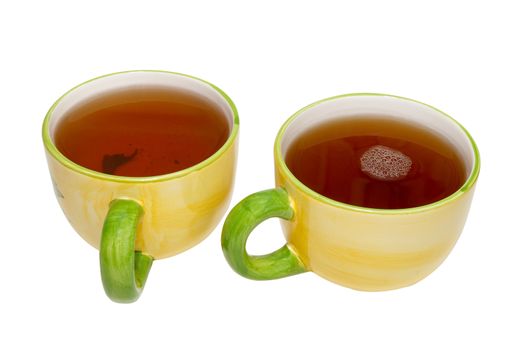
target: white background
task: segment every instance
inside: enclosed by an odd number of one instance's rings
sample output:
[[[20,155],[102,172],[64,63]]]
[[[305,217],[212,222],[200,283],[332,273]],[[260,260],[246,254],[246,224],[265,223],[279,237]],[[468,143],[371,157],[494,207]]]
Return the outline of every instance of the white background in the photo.
[[[521,149],[520,113],[522,70],[521,38],[522,23],[516,1],[266,1],[82,1],[3,1],[0,7],[1,168],[0,349],[176,348],[277,349],[284,348],[349,349],[521,349],[522,308]],[[463,123],[476,139],[484,161],[474,202],[463,234],[449,258],[432,275],[414,286],[389,292],[359,292],[332,284],[311,273],[274,281],[256,282],[237,276],[224,261],[220,246],[221,223],[206,241],[179,256],[155,262],[140,301],[129,306],[112,303],[105,296],[100,282],[97,251],[84,242],[70,227],[55,200],[46,164],[40,133],[41,122],[49,106],[70,87],[98,75],[128,69],[161,69],[187,73],[213,82],[229,94],[238,107],[241,123],[240,150],[233,204],[251,192],[273,187],[272,143],[282,122],[298,109],[321,98],[348,92],[380,92],[412,97],[442,109]],[[278,223],[273,219],[258,228],[247,245],[252,253],[267,253],[284,243]]]

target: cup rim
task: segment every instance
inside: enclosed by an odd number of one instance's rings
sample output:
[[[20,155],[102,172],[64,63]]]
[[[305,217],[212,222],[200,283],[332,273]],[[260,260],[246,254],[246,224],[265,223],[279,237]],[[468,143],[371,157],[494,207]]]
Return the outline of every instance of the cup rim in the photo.
[[[301,191],[307,195],[325,204],[339,208],[364,213],[394,215],[399,214],[424,212],[439,207],[456,200],[469,191],[475,183],[478,177],[480,170],[480,156],[478,148],[474,140],[468,131],[457,121],[446,113],[428,104],[413,99],[395,95],[380,93],[353,93],[337,95],[316,101],[302,108],[288,118],[278,131],[274,146],[275,159],[277,164],[287,178]],[[289,125],[301,115],[305,111],[325,102],[337,99],[354,96],[368,96],[394,98],[416,103],[423,105],[435,111],[448,118],[462,130],[470,142],[473,150],[474,159],[473,166],[469,175],[466,180],[460,188],[449,196],[435,202],[420,206],[408,208],[394,209],[385,209],[365,207],[340,202],[329,198],[311,189],[296,178],[287,166],[283,158],[281,147],[281,143],[284,136]]]
[[[126,70],[107,74],[95,77],[77,85],[70,89],[54,102],[46,114],[42,127],[42,135],[45,148],[59,163],[74,171],[90,177],[116,182],[127,183],[147,183],[165,181],[181,177],[204,168],[214,162],[232,146],[237,137],[239,126],[239,118],[236,106],[229,96],[225,92],[215,85],[207,81],[197,77],[182,73],[163,70]],[[93,81],[120,74],[139,73],[139,72],[150,73],[165,73],[178,75],[196,80],[207,85],[219,93],[229,106],[232,112],[233,125],[227,140],[221,147],[209,157],[202,161],[192,166],[176,172],[159,175],[142,177],[133,177],[113,175],[107,174],[89,169],[78,164],[69,159],[62,154],[55,145],[50,134],[49,125],[52,114],[61,101],[68,95],[76,89]]]

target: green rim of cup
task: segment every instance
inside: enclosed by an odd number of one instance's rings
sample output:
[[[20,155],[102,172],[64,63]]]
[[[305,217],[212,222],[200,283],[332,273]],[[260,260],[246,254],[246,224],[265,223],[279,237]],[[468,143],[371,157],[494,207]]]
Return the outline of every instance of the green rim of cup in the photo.
[[[159,70],[130,70],[128,71],[117,72],[100,76],[84,82],[74,87],[61,96],[51,107],[47,113],[43,122],[42,133],[43,141],[46,149],[58,162],[70,169],[79,173],[92,177],[104,180],[116,182],[131,183],[145,183],[165,181],[176,178],[182,177],[188,174],[201,169],[209,165],[215,161],[232,146],[237,136],[239,127],[239,119],[237,110],[235,105],[228,95],[218,87],[202,79],[185,74],[174,72]],[[130,177],[111,175],[95,171],[81,166],[73,162],[64,156],[57,148],[52,140],[49,130],[49,125],[52,114],[57,106],[68,94],[82,86],[96,80],[119,74],[136,73],[136,72],[155,73],[165,73],[178,75],[190,78],[202,82],[215,90],[223,97],[230,107],[233,114],[233,126],[228,138],[224,145],[212,155],[208,158],[190,167],[177,172],[162,175],[145,177]]]
[[[468,131],[463,126],[450,116],[442,111],[432,106],[413,99],[394,95],[375,93],[353,93],[335,96],[317,101],[301,109],[295,113],[283,124],[278,133],[275,142],[274,151],[276,161],[285,175],[300,191],[317,200],[326,204],[343,209],[367,213],[392,215],[417,213],[433,209],[444,205],[459,198],[473,187],[478,177],[480,170],[480,157],[478,147]],[[457,191],[441,200],[425,205],[416,207],[400,209],[383,209],[363,207],[336,201],[320,194],[312,190],[305,185],[294,176],[287,166],[283,158],[281,148],[281,141],[289,125],[305,111],[325,102],[352,96],[375,96],[388,97],[405,100],[426,106],[436,111],[450,119],[453,123],[460,127],[467,137],[472,146],[474,157],[474,162],[472,170],[466,181]]]

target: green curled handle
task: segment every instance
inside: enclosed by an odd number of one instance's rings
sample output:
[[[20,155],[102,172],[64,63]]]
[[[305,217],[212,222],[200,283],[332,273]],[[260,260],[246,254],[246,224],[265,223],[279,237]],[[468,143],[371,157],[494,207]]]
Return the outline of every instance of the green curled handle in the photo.
[[[106,294],[111,300],[121,303],[131,303],[138,299],[144,286],[153,261],[153,257],[135,251],[135,243],[137,227],[143,214],[143,210],[140,204],[133,200],[127,199],[117,199],[112,201],[103,226],[100,247],[100,265],[102,281]]]
[[[223,228],[221,242],[224,254],[229,264],[236,272],[245,277],[256,280],[267,280],[280,278],[306,272],[306,268],[295,253],[286,245],[269,254],[260,256],[251,256],[246,251],[246,243],[250,234],[257,225],[268,218],[277,217],[287,220],[291,220],[294,214],[286,190],[278,188],[258,192],[246,197],[233,208],[226,219]]]

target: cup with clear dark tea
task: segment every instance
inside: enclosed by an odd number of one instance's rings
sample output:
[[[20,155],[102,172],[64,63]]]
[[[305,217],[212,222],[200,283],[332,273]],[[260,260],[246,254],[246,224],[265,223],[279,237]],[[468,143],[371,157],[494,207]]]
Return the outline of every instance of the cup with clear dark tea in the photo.
[[[213,230],[226,210],[232,194],[237,153],[238,115],[234,104],[222,90],[203,80],[182,74],[163,71],[129,71],[111,74],[90,80],[68,91],[51,108],[44,119],[43,138],[50,172],[57,199],[67,219],[82,238],[99,250],[100,271],[105,292],[113,301],[127,303],[138,300],[154,260],[170,257],[186,250],[200,242]]]

